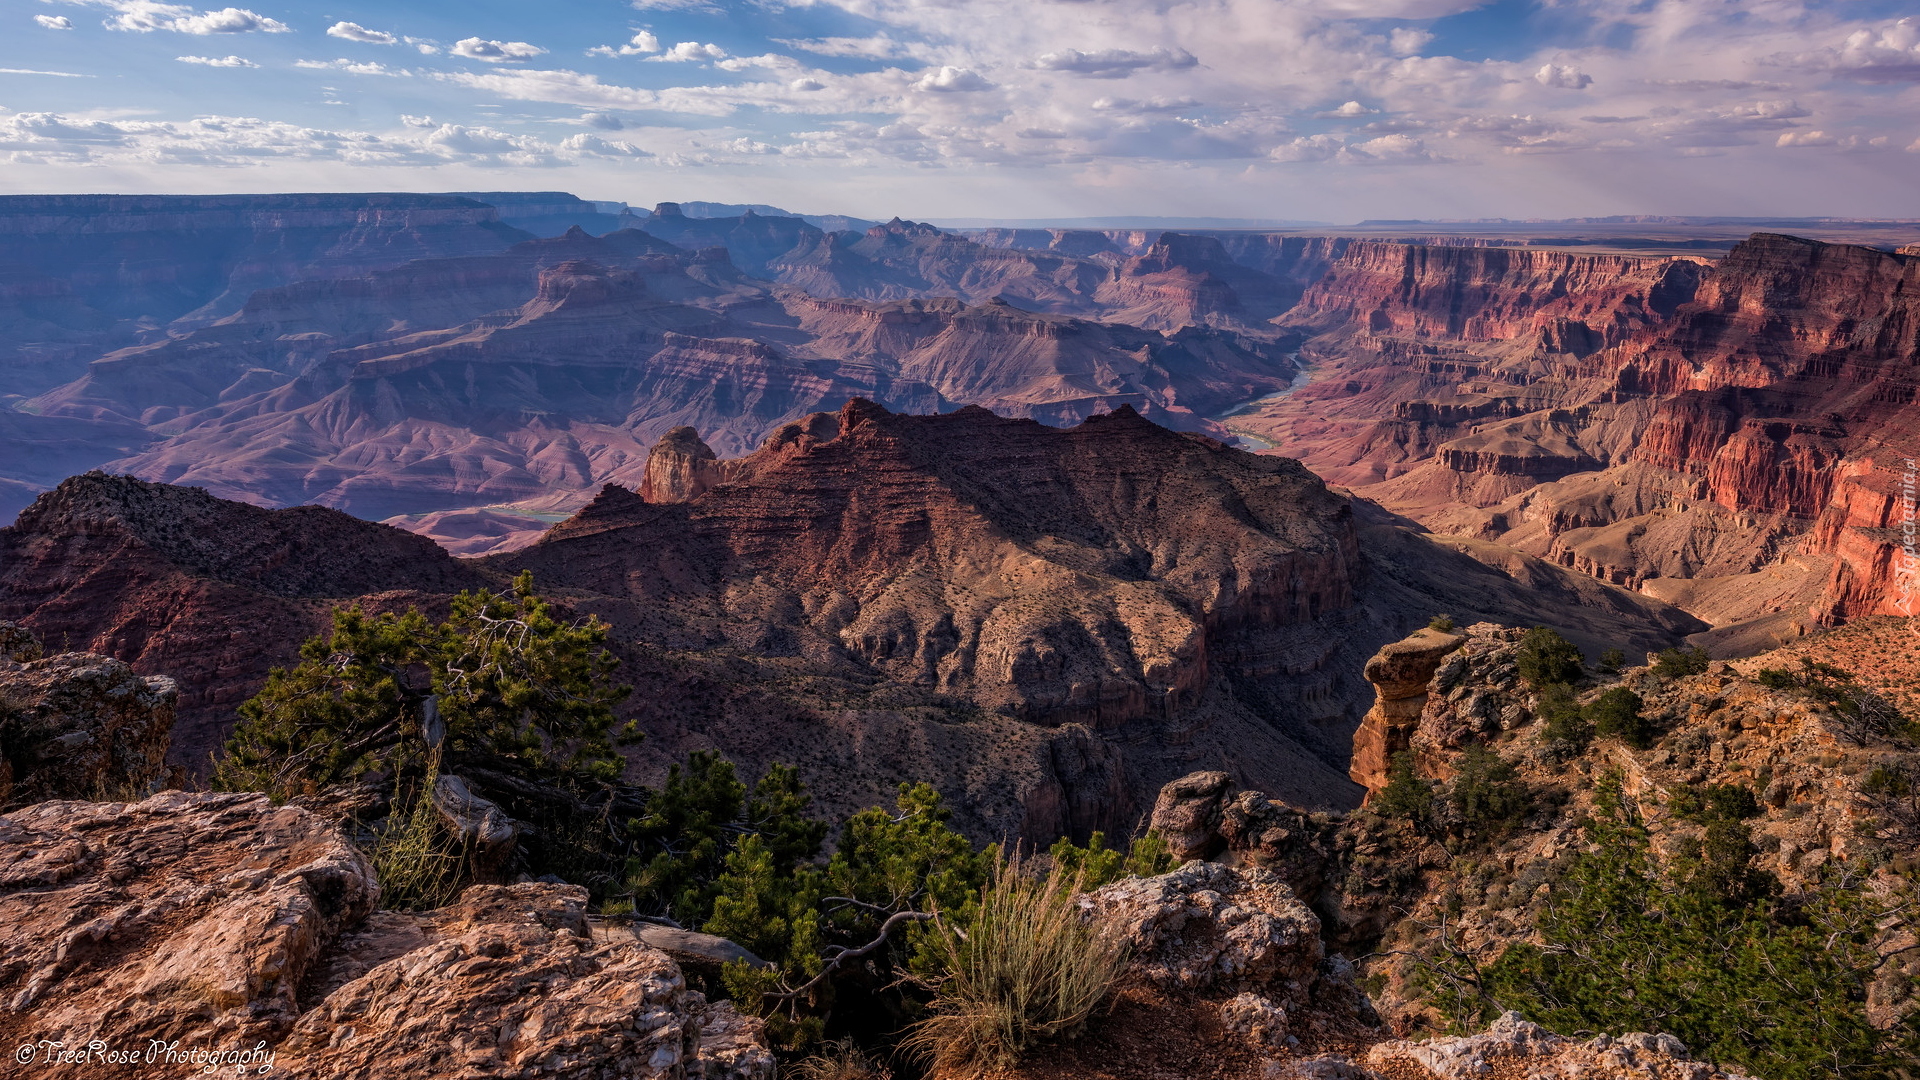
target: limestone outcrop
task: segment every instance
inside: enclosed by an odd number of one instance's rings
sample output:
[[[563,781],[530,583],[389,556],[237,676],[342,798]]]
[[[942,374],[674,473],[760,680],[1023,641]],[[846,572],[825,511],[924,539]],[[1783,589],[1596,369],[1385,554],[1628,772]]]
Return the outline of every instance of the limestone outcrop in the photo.
[[[1394,755],[1407,750],[1427,704],[1428,685],[1446,656],[1466,644],[1467,636],[1424,627],[1403,640],[1385,646],[1367,662],[1363,674],[1373,686],[1377,698],[1356,732],[1350,774],[1354,781],[1367,787],[1369,798],[1386,785]]]
[[[330,824],[298,807],[272,805],[265,796],[167,793],[136,803],[45,802],[0,816],[0,1019],[49,1068],[60,1052],[143,1055],[157,1039],[176,1055],[230,1055],[187,1060],[233,1063],[235,1054],[302,1080],[355,1080],[402,1075],[467,1078],[525,1075],[581,1080],[618,1076],[667,1080],[772,1080],[775,1065],[757,1021],[691,991],[672,957],[631,934],[598,933],[588,920],[584,888],[540,883],[469,887],[452,906],[419,914],[374,911],[380,894],[368,861]]]
[[[93,798],[126,793],[148,794],[163,781],[179,692],[174,680],[162,675],[140,676],[124,662],[93,654],[71,652],[45,658],[32,634],[15,624],[0,621],[0,810],[53,799]]]
[[[1586,1040],[1557,1036],[1511,1012],[1502,1015],[1484,1032],[1470,1036],[1433,1038],[1415,1042],[1398,1040],[1376,1044],[1364,1054],[1364,1063],[1375,1068],[1390,1070],[1412,1064],[1439,1080],[1477,1080],[1505,1067],[1535,1080],[1609,1080],[1626,1077],[1635,1080],[1750,1080],[1746,1075],[1690,1059],[1686,1046],[1671,1035],[1635,1032]]]

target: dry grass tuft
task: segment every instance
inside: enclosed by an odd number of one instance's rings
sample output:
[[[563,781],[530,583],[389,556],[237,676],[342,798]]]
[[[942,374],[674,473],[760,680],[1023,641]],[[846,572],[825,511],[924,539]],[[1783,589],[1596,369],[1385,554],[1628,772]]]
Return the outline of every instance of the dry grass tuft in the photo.
[[[827,1042],[821,1052],[799,1063],[791,1072],[799,1080],[893,1080],[891,1071],[871,1059],[856,1046],[851,1039]]]
[[[943,919],[934,928],[945,969],[928,1016],[914,1025],[901,1050],[927,1063],[930,1076],[942,1080],[967,1080],[1015,1063],[1035,1043],[1076,1033],[1109,994],[1127,959],[1124,945],[1108,927],[1088,921],[1075,902],[1085,878],[1080,873],[1064,880],[1028,873],[1017,859],[1001,864],[983,895],[978,914],[964,931]]]

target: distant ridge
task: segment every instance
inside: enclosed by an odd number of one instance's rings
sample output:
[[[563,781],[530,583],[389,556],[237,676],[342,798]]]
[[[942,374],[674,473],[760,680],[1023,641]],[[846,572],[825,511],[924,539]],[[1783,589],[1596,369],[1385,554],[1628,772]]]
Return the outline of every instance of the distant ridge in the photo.
[[[1247,229],[1328,226],[1327,222],[1289,219],[1189,217],[1112,216],[1106,217],[1012,219],[990,218],[928,218],[928,223],[944,228],[960,229],[993,228],[1156,229]]]

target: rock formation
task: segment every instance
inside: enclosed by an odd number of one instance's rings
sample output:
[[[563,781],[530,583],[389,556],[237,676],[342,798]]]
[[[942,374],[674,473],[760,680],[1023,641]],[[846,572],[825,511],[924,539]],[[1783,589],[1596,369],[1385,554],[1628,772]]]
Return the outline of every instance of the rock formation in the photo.
[[[422,537],[314,506],[274,511],[214,499],[205,492],[95,473],[74,478],[40,499],[10,528],[0,529],[0,617],[16,620],[50,646],[101,653],[145,676],[169,676],[181,686],[169,762],[202,770],[234,721],[233,708],[254,693],[270,667],[293,660],[302,641],[329,626],[329,607],[353,598],[372,597],[368,607],[400,607],[477,585],[482,579]]]
[[[33,635],[12,623],[0,622],[0,810],[51,799],[100,797],[127,792],[146,793],[163,780],[179,691],[173,680],[164,676],[138,676],[123,662],[92,654],[66,653],[46,658]]]
[[[1385,646],[1368,661],[1363,674],[1374,687],[1376,700],[1355,734],[1350,776],[1368,789],[1369,798],[1386,785],[1394,755],[1407,750],[1428,700],[1428,684],[1446,656],[1466,643],[1466,636],[1424,627],[1405,639]]]
[[[1234,422],[1299,454],[1312,468],[1438,530],[1506,544],[1608,581],[1677,602],[1719,627],[1711,641],[1726,654],[1751,652],[1820,624],[1893,609],[1898,490],[1904,462],[1920,451],[1910,419],[1911,367],[1920,344],[1911,310],[1916,262],[1908,255],[1757,233],[1716,265],[1542,252],[1355,243],[1282,321],[1314,336],[1302,354],[1318,363],[1316,384]]]
[[[0,264],[7,268],[7,284],[0,288],[0,350],[7,379],[0,392],[33,394],[75,376],[91,357],[139,335],[138,323],[215,318],[237,309],[253,291],[304,279],[347,277],[414,259],[497,252],[528,235],[501,223],[495,209],[465,198],[405,194],[202,196],[8,195],[0,198]]]
[[[478,1078],[536,1069],[542,1076],[586,1080],[613,1075],[679,1080],[772,1080],[775,1065],[754,1021],[690,991],[673,959],[630,936],[597,933],[585,914],[585,889],[541,883],[470,887],[453,906],[418,915],[374,911],[380,893],[365,858],[330,826],[302,809],[272,806],[264,796],[165,793],[138,803],[46,802],[0,817],[0,992],[10,1025],[42,1067],[59,1067],[61,1051],[108,1064],[151,1050],[208,1069],[240,1065],[319,1080],[411,1075]]]
[[[1758,679],[1761,669],[1799,670],[1800,649],[1767,654],[1695,676],[1662,679],[1640,666],[1582,688],[1578,699],[1589,702],[1611,687],[1629,687],[1643,699],[1642,711],[1658,735],[1642,750],[1608,737],[1571,756],[1545,738],[1533,696],[1514,671],[1519,629],[1472,625],[1423,688],[1424,711],[1409,741],[1422,775],[1445,782],[1465,746],[1494,747],[1535,794],[1525,817],[1465,863],[1429,839],[1399,832],[1369,812],[1318,814],[1237,786],[1224,772],[1196,773],[1165,786],[1150,821],[1176,854],[1271,871],[1320,917],[1327,940],[1350,954],[1373,953],[1364,967],[1374,1001],[1390,1026],[1402,1031],[1437,1021],[1420,1002],[1418,959],[1439,947],[1436,926],[1447,925],[1445,944],[1485,964],[1528,931],[1548,900],[1547,887],[1582,846],[1581,827],[1600,776],[1617,773],[1625,795],[1641,807],[1656,850],[1680,850],[1699,842],[1704,826],[1675,809],[1680,796],[1722,785],[1744,788],[1755,796],[1752,867],[1779,880],[1789,893],[1845,866],[1897,889],[1920,853],[1920,822],[1901,783],[1911,747],[1883,700],[1905,700],[1915,655],[1871,645],[1889,628],[1869,623],[1834,636],[1820,659],[1851,663],[1864,679],[1832,702]],[[1906,1005],[1894,986],[1915,968],[1911,930],[1890,924],[1881,944],[1888,961],[1867,995],[1875,1022],[1890,1023]],[[1546,1043],[1570,1076],[1573,1064],[1605,1065],[1612,1044]],[[1878,658],[1901,655],[1899,666],[1881,666]]]
[[[656,466],[665,490],[710,467],[721,480],[685,502],[649,502],[616,486],[538,543],[485,565],[453,561],[424,540],[316,508],[274,511],[221,502],[201,492],[102,476],[75,478],[0,534],[0,615],[183,683],[173,761],[201,771],[269,667],[293,661],[300,641],[325,629],[329,607],[440,611],[451,593],[532,569],[538,587],[610,622],[622,680],[637,687],[625,710],[651,737],[632,753],[640,776],[653,778],[691,749],[719,748],[753,776],[775,761],[797,765],[830,815],[887,802],[900,779],[931,779],[953,799],[969,832],[1049,842],[1059,834],[1128,833],[1161,784],[1192,770],[1230,765],[1237,779],[1310,806],[1350,805],[1360,791],[1346,777],[1352,730],[1372,693],[1354,674],[1373,651],[1441,609],[1465,618],[1553,622],[1595,644],[1663,648],[1693,625],[1678,613],[1536,560],[1508,570],[1362,511],[1295,466],[1164,429],[1124,410],[1065,431],[974,410],[917,418],[858,403],[783,426],[758,454],[709,464],[691,440],[668,445]]]
[[[1671,1035],[1639,1032],[1582,1040],[1557,1036],[1511,1012],[1502,1015],[1485,1032],[1471,1036],[1435,1038],[1414,1042],[1399,1040],[1377,1044],[1367,1051],[1363,1060],[1367,1065],[1391,1070],[1395,1065],[1413,1064],[1439,1080],[1467,1080],[1488,1075],[1498,1068],[1520,1069],[1533,1080],[1580,1080],[1605,1077],[1632,1077],[1650,1080],[1751,1080],[1743,1074],[1690,1059],[1686,1046]]]

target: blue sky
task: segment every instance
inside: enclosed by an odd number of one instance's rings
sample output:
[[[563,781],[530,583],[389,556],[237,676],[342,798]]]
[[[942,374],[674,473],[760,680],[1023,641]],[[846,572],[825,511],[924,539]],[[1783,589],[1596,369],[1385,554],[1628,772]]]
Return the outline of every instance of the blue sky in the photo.
[[[143,0],[0,0],[0,191],[555,190],[646,205],[669,199],[749,201],[874,217],[1026,217],[1134,214],[1290,218],[1565,216],[1632,213],[1920,216],[1920,19],[1912,2],[1768,0],[690,0],[291,4],[268,0],[217,8]]]

